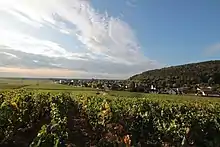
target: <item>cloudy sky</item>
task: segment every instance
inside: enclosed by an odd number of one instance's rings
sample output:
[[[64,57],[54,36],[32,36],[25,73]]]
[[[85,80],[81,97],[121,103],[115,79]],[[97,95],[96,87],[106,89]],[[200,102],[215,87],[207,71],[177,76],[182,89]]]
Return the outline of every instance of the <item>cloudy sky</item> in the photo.
[[[220,58],[220,0],[214,0],[210,1],[206,0],[187,0],[183,1],[169,0],[166,1],[160,0],[59,0],[0,0],[0,76],[44,77],[63,77],[86,78],[127,78],[132,75],[146,70],[158,68],[166,66]]]

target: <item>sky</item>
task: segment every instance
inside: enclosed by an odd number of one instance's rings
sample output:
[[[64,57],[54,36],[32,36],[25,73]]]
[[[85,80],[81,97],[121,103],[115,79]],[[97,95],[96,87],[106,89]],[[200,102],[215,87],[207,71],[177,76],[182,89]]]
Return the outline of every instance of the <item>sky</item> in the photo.
[[[0,0],[0,76],[5,77],[53,77],[86,78],[94,78],[125,79],[135,74],[148,70],[188,63],[220,59],[220,0],[180,0],[182,1],[173,0],[73,0]]]

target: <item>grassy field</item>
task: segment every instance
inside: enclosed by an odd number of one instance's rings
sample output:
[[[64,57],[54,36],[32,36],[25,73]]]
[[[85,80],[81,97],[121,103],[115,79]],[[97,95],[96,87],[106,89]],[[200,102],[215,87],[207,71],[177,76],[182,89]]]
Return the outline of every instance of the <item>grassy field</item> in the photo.
[[[49,80],[44,80],[26,79],[9,79],[1,78],[0,81],[0,90],[4,90],[17,89],[24,88],[30,90],[53,90],[58,91],[71,90],[82,91],[89,90],[93,90],[90,88],[74,87],[66,85],[62,85],[53,83],[53,81]]]
[[[66,85],[62,85],[54,83],[52,80],[47,80],[27,79],[14,79],[0,78],[0,91],[6,90],[10,90],[19,89],[23,88],[27,90],[37,90],[43,92],[53,92],[57,93],[62,92],[68,92],[72,93],[76,95],[84,94],[88,95],[93,96],[97,95],[98,90],[97,89],[82,87],[75,87]],[[103,97],[108,97],[112,98],[115,97],[134,98],[142,98],[146,97],[151,98],[171,99],[182,100],[182,99],[189,100],[203,100],[201,101],[213,100],[220,101],[220,99],[216,98],[213,98],[201,97],[190,95],[192,96],[186,95],[181,96],[179,95],[175,95],[155,94],[150,94],[134,92],[122,91],[116,91],[100,92],[99,90],[100,94],[99,95]]]
[[[27,87],[33,85],[38,85],[36,84],[43,85],[47,83],[49,83],[52,81],[46,80],[42,80],[26,79],[15,79],[0,78],[0,90],[4,90],[17,89]]]
[[[33,84],[33,81],[25,80],[26,81],[19,79],[2,79],[4,78],[0,79],[0,90],[4,90],[17,89],[24,87],[28,85]]]

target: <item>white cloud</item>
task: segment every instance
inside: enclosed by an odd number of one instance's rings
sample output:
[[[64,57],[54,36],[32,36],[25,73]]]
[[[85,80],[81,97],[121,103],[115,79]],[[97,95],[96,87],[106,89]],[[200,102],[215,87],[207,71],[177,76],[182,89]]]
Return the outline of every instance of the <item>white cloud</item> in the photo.
[[[73,53],[67,51],[58,44],[54,42],[46,40],[42,40],[28,35],[23,34],[17,30],[13,30],[13,31],[5,29],[2,29],[0,35],[0,44],[2,44],[10,47],[6,48],[10,50],[15,50],[38,55],[42,55],[50,57],[62,57],[70,59],[80,59],[81,54]]]
[[[8,56],[12,58],[19,58],[15,55],[10,53],[4,52],[0,52],[0,54],[3,54]]]
[[[33,60],[33,62],[38,63],[40,61],[36,60]]]
[[[214,44],[210,46],[205,49],[205,54],[208,55],[213,55],[217,53],[220,53],[220,43],[215,43],[217,44]]]
[[[11,9],[7,10],[8,13],[16,17],[22,22],[26,23],[34,27],[39,28],[43,26],[39,23],[34,21],[27,17],[23,14],[20,12],[13,9]]]
[[[92,77],[94,78],[98,78],[115,79],[123,79],[125,76],[125,74],[117,74],[99,73],[94,73],[82,71],[72,70],[65,69],[61,70],[58,68],[49,68],[51,69],[45,68],[31,69],[27,68],[9,67],[0,67],[1,78],[2,77],[19,77],[17,76],[24,77],[29,77],[48,78],[52,78],[50,77],[57,78],[66,78],[70,77],[79,78],[88,78],[88,79]],[[126,75],[127,77],[130,75]]]
[[[99,72],[104,74],[102,75],[111,76],[103,73],[114,74],[118,69],[125,69],[126,73],[131,74],[154,68],[158,66],[158,64],[152,64],[150,60],[143,56],[138,40],[134,31],[127,23],[117,18],[111,17],[108,13],[102,14],[98,13],[95,9],[92,8],[90,2],[86,0],[16,0],[10,0],[4,1],[0,0],[0,14],[4,15],[7,14],[13,16],[12,18],[8,17],[4,17],[2,22],[0,22],[0,44],[8,47],[3,49],[18,51],[28,54],[38,55],[43,60],[51,60],[54,62],[47,62],[48,67],[53,66],[70,69],[79,68],[79,64],[84,69],[88,71],[93,75],[95,75],[95,71],[89,71],[94,68],[100,71],[96,74],[100,76]],[[54,33],[58,31],[70,37],[75,41],[77,40],[81,45],[82,51],[69,50],[64,47],[62,43],[62,38],[60,43],[50,40],[59,36],[52,36],[52,38],[43,39],[35,34],[41,32],[41,36],[47,33],[44,29],[49,27],[53,29]],[[41,61],[36,59],[32,59],[32,62],[40,65]],[[18,22],[19,26],[14,25],[12,22]],[[28,24],[28,28],[23,26]],[[20,31],[19,27],[23,27]],[[122,70],[121,73],[125,74]]]
[[[136,6],[137,0],[127,0],[126,3],[127,6],[132,7],[136,7],[137,5]]]

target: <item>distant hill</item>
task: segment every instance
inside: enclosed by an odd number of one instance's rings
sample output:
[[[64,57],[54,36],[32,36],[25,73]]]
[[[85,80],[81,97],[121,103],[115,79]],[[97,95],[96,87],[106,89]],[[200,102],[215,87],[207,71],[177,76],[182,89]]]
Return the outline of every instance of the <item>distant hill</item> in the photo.
[[[135,75],[129,78],[129,80],[139,81],[150,84],[155,84],[162,87],[170,87],[189,86],[199,84],[209,85],[220,84],[220,60],[217,60],[213,61],[209,61],[197,63],[187,64],[183,65],[175,66],[159,69],[147,71],[140,74]]]

